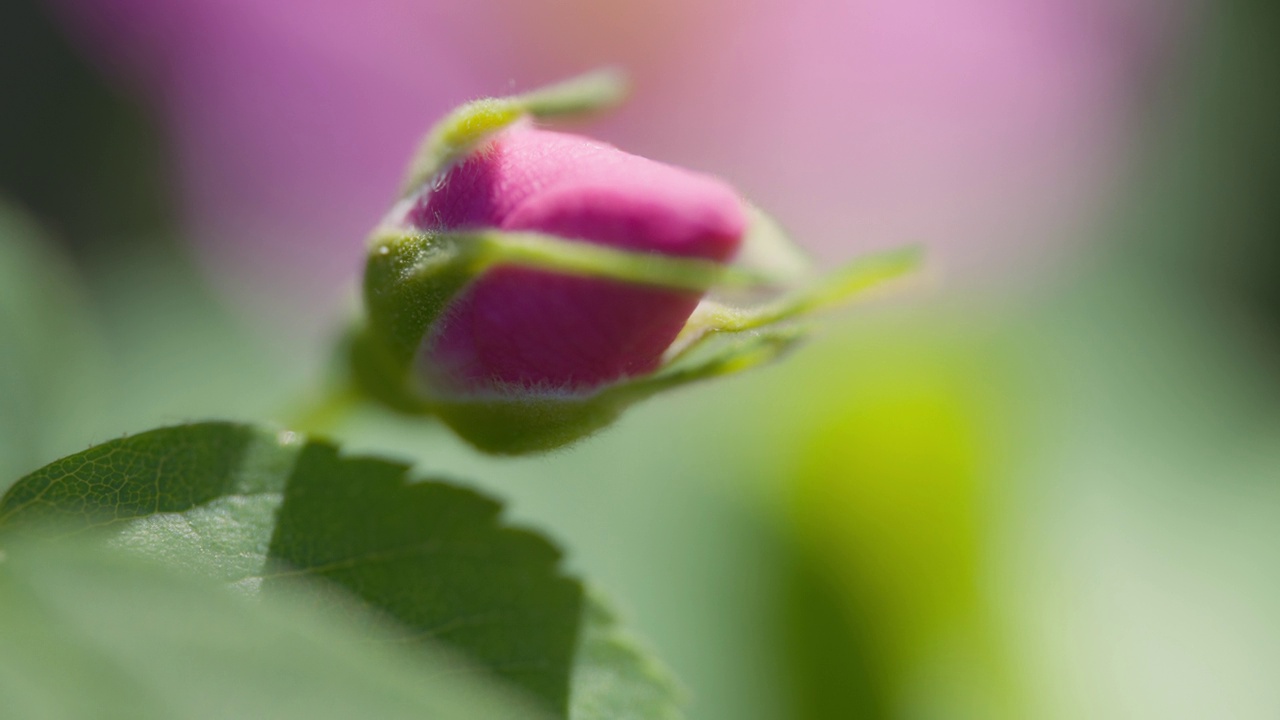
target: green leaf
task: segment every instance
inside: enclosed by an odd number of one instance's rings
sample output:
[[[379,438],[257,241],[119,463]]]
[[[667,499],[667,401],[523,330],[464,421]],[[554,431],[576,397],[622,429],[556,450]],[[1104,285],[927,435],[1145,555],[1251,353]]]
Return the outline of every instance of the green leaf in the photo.
[[[474,492],[438,482],[406,483],[407,466],[374,459],[342,459],[334,446],[312,443],[302,449],[279,511],[267,556],[284,569],[269,571],[266,583],[300,574],[333,581],[407,626],[405,640],[428,638],[461,649],[490,671],[506,678],[561,711],[567,706],[569,670],[581,612],[581,585],[558,572],[559,552],[538,534],[502,527],[498,522],[499,504]]]
[[[0,502],[0,527],[51,521],[79,529],[116,524],[147,515],[188,510],[217,498],[233,495],[243,497],[252,493],[282,489],[292,452],[281,443],[279,453],[264,452],[254,444],[271,446],[273,439],[260,436],[247,426],[212,423],[150,432],[110,442],[53,463],[19,481]],[[266,468],[241,468],[246,455],[268,456],[277,461]]]
[[[499,504],[477,493],[442,482],[410,480],[408,466],[377,459],[343,457],[333,445],[229,423],[209,423],[162,429],[116,440],[51,464],[18,482],[0,502],[0,528],[58,527],[59,534],[106,533],[111,542],[267,596],[292,593],[299,579],[321,579],[343,593],[318,593],[316,603],[343,605],[352,596],[398,624],[400,640],[407,645],[445,646],[458,652],[475,670],[499,676],[563,717],[569,705],[569,691],[576,655],[595,658],[596,637],[597,625],[585,622],[581,585],[558,571],[559,552],[541,536],[501,525]],[[630,662],[612,669],[616,677],[628,679],[618,692],[639,696],[656,676],[627,669],[646,667],[641,655],[616,654]],[[656,697],[666,693],[660,683],[648,691]],[[592,697],[599,697],[601,682],[592,682]],[[574,712],[574,718],[612,717]]]
[[[477,718],[530,719],[544,717],[486,678],[459,674],[447,654],[436,652],[409,653],[390,642],[369,643],[369,634],[383,635],[370,620],[358,625],[349,618],[322,613],[295,598],[280,595],[259,601],[237,596],[206,579],[179,574],[159,564],[85,543],[36,543],[0,536],[0,689],[5,717],[49,719],[128,718],[137,720],[270,717],[276,720],[361,717],[466,720]]]

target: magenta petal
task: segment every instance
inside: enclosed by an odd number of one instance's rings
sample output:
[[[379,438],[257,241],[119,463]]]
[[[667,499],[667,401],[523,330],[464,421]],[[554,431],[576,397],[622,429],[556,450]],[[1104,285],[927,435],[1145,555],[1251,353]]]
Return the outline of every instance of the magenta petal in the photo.
[[[411,213],[411,223],[428,230],[479,227],[538,231],[631,250],[726,261],[736,252],[747,223],[742,205],[735,192],[719,180],[641,158],[587,139],[523,126],[503,134],[490,147],[450,171]],[[512,267],[498,267],[478,278],[462,292],[426,339],[421,368],[432,390],[448,393],[525,390],[583,392],[625,378],[651,373],[698,303],[700,295]]]
[[[549,273],[516,268],[499,268],[475,283],[460,297],[432,346],[428,362],[434,365],[433,384],[451,392],[508,389],[530,389],[581,392],[622,378],[647,374],[655,369],[664,350],[671,344],[699,300],[697,294],[631,287],[605,281],[557,276]]]

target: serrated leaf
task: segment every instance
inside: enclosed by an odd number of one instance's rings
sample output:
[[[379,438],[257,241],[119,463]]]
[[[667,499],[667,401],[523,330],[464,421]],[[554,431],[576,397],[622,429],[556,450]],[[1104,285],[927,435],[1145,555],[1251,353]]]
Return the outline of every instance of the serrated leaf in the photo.
[[[559,551],[539,535],[499,525],[500,504],[471,491],[438,482],[406,482],[407,466],[369,458],[340,458],[334,446],[312,442],[302,449],[278,513],[268,555],[273,564],[283,563],[282,571],[269,570],[264,587],[269,588],[273,581],[303,575],[331,580],[407,626],[405,640],[429,639],[463,650],[484,668],[518,685],[560,712],[567,706],[569,670],[581,612],[581,585],[559,573]]]
[[[485,678],[460,676],[445,655],[427,652],[407,653],[390,643],[369,643],[370,623],[356,625],[283,596],[258,601],[236,596],[202,578],[178,574],[164,566],[88,544],[15,542],[13,536],[0,537],[0,704],[4,717],[52,720],[91,718],[142,720],[269,717],[275,720],[352,717],[529,720],[542,716]]]
[[[399,623],[401,640],[407,644],[443,645],[458,651],[479,669],[508,681],[562,717],[567,711],[575,657],[598,657],[578,637],[585,624],[581,584],[559,573],[559,552],[541,536],[501,525],[499,504],[475,492],[437,481],[411,481],[408,466],[377,459],[342,457],[335,446],[229,423],[209,423],[162,429],[116,440],[64,459],[24,478],[0,501],[0,528],[43,527],[53,522],[61,533],[106,532],[111,542],[265,595],[288,594],[300,578],[323,579]],[[632,671],[650,663],[638,654],[616,653],[613,672],[621,694],[666,696],[663,684],[648,688],[656,675]],[[575,720],[614,716],[575,711]],[[325,595],[316,602],[341,605],[345,599]]]

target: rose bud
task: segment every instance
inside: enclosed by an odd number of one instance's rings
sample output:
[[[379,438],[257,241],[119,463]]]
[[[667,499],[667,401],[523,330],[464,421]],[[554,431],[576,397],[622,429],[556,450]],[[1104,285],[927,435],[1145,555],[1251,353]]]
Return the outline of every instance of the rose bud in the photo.
[[[456,111],[430,133],[406,181],[405,195],[373,234],[364,288],[368,319],[353,346],[353,365],[359,386],[402,411],[437,415],[468,441],[489,452],[518,453],[551,449],[579,439],[612,422],[626,406],[665,388],[741,369],[774,358],[798,338],[798,330],[778,323],[908,269],[913,259],[901,254],[857,267],[835,280],[752,310],[734,310],[705,299],[709,290],[773,286],[792,256],[780,234],[727,185],[713,178],[632,155],[600,142],[535,127],[533,120],[594,110],[620,97],[612,75],[596,75],[529,95],[478,101]],[[753,271],[734,259],[749,259],[762,266]]]

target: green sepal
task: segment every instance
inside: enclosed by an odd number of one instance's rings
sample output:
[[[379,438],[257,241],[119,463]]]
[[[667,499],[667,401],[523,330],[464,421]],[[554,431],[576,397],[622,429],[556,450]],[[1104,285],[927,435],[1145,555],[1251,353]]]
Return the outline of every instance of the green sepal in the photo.
[[[906,247],[872,254],[856,259],[829,275],[810,282],[772,301],[748,308],[737,308],[706,300],[695,311],[667,354],[669,362],[678,359],[716,333],[736,333],[769,327],[842,305],[891,281],[899,279],[917,270],[923,261],[923,250],[918,247]]]
[[[495,454],[521,454],[546,451],[577,441],[612,423],[630,405],[679,386],[737,372],[775,360],[805,336],[799,319],[849,300],[917,268],[922,257],[919,248],[895,250],[861,258],[838,271],[769,302],[748,308],[735,308],[704,299],[656,372],[644,377],[623,380],[585,395],[530,387],[457,397],[425,386],[417,371],[418,355],[433,326],[472,279],[497,265],[517,266],[598,279],[698,291],[721,287],[759,289],[773,286],[769,277],[700,259],[676,258],[609,248],[545,234],[486,231],[439,233],[382,228],[372,237],[364,283],[367,322],[350,337],[348,350],[354,379],[359,390],[399,412],[437,416],[478,449]]]
[[[514,98],[532,116],[538,119],[551,120],[561,118],[581,118],[618,106],[625,100],[629,89],[629,83],[625,73],[617,68],[605,67],[519,95]]]
[[[474,276],[472,255],[474,251],[458,241],[457,235],[381,228],[371,237],[363,282],[363,295],[368,326],[367,330],[386,351],[387,360],[398,366],[405,366],[411,361],[428,329]]]
[[[681,257],[625,250],[536,232],[513,232],[490,230],[456,234],[458,242],[470,248],[472,269],[477,274],[497,265],[512,265],[555,272],[559,274],[601,279],[679,290],[704,292],[714,287],[757,288],[769,285],[771,281],[768,275],[706,259]]]
[[[827,277],[756,309],[735,309],[704,301],[660,369],[648,376],[622,381],[587,396],[570,396],[535,392],[511,397],[476,397],[467,401],[436,405],[430,409],[466,440],[485,452],[500,454],[522,454],[548,451],[580,440],[611,424],[631,405],[665,391],[709,379],[729,375],[773,362],[799,344],[808,332],[801,319],[811,314],[846,303],[863,293],[918,269],[923,256],[919,248],[906,248],[871,255],[855,261]]]
[[[371,237],[364,281],[364,295],[371,331],[383,339],[394,362],[410,362],[427,331],[469,281],[496,266],[515,266],[567,275],[673,289],[704,292],[714,287],[760,288],[771,284],[767,276],[705,259],[675,257],[612,248],[543,233],[491,231],[436,232],[381,228]]]
[[[415,371],[417,356],[431,328],[471,280],[497,265],[518,266],[590,278],[703,292],[713,287],[761,287],[768,283],[765,277],[703,259],[673,257],[615,249],[540,233],[509,233],[498,231],[439,233],[381,228],[371,238],[364,283],[366,322],[349,337],[347,351],[355,383],[361,392],[402,413],[437,415],[464,437],[485,451],[512,454],[550,449],[579,439],[611,423],[627,406],[667,387],[725,372],[729,364],[722,358],[714,371],[707,367],[624,382],[587,396],[522,390],[503,395],[459,398],[442,396],[423,386]]]
[[[625,76],[616,69],[602,69],[524,94],[499,98],[484,98],[467,103],[457,108],[431,128],[421,143],[407,172],[401,193],[402,199],[412,196],[432,178],[506,128],[524,118],[544,119],[570,118],[593,114],[617,105],[625,98],[627,87]]]
[[[811,259],[799,248],[777,220],[752,203],[745,202],[748,224],[735,260],[735,265],[766,278],[774,285],[790,285],[802,281],[811,271]]]
[[[613,384],[588,395],[575,395],[533,392],[511,397],[479,396],[462,401],[428,403],[426,407],[472,445],[487,453],[503,455],[520,455],[550,451],[583,439],[610,425],[630,406],[661,392],[692,383],[745,370],[774,360],[795,345],[804,334],[798,328],[778,328],[754,333],[743,333],[693,361],[662,369],[651,375]]]

